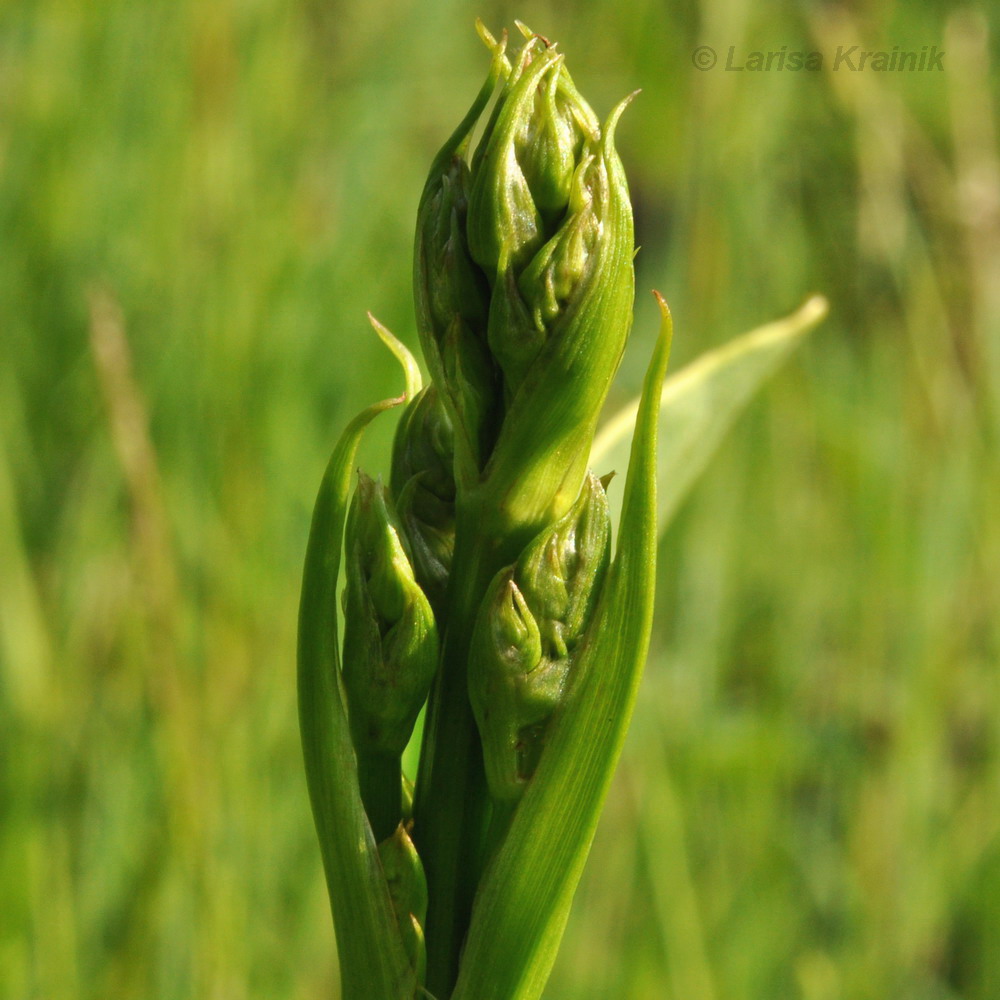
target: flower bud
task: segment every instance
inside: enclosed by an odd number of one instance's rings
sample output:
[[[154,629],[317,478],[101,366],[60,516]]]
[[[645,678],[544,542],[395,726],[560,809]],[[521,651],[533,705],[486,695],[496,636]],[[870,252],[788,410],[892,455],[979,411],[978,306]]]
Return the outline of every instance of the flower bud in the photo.
[[[422,327],[428,329],[440,343],[444,332],[456,317],[468,325],[473,332],[483,327],[488,309],[488,288],[484,276],[469,255],[465,231],[469,169],[464,160],[456,155],[447,165],[423,206],[421,224],[418,230],[418,246],[421,268],[421,295],[418,302]]]
[[[559,659],[569,656],[586,629],[596,593],[607,565],[610,552],[610,517],[604,485],[590,472],[586,478],[579,498],[567,514],[548,530],[541,533],[523,552],[517,563],[517,576],[526,601],[538,614],[547,655]]]
[[[347,520],[345,536],[346,577],[343,681],[348,700],[352,736],[358,750],[386,755],[400,755],[409,740],[417,716],[427,696],[437,666],[438,652],[437,630],[431,606],[416,581],[403,540],[401,528],[384,487],[361,473]]]
[[[416,475],[420,478],[421,496],[442,504],[454,504],[455,496],[453,427],[436,386],[432,383],[421,390],[405,408],[398,424],[394,439],[391,466],[390,485],[393,496],[398,497],[404,486]]]
[[[573,175],[564,223],[517,277],[508,271],[504,281],[495,288],[492,300],[488,335],[492,352],[504,375],[505,388],[508,399],[519,389],[557,323],[564,313],[578,285],[585,275],[601,231],[601,224],[594,209],[594,190],[603,180],[595,163],[595,157],[588,156],[579,165]]]
[[[393,449],[391,487],[400,521],[411,551],[414,574],[437,614],[443,611],[454,548],[455,526],[455,496],[453,427],[436,386],[432,383],[416,396],[404,412],[397,429]]]
[[[596,142],[599,137],[599,123],[593,112],[577,91],[563,62],[558,60],[546,73],[534,94],[534,107],[521,132],[514,135],[515,156],[521,167],[536,207],[547,224],[547,232],[552,230],[568,204],[572,178],[588,144]]]
[[[426,952],[423,929],[428,903],[428,888],[423,866],[407,829],[400,823],[393,835],[378,843],[378,852],[405,950],[417,977],[417,981],[422,984],[425,978]]]
[[[547,70],[555,63],[556,55],[543,50],[525,70],[530,51],[526,46],[517,70],[509,77],[474,159],[474,175],[469,196],[468,233],[470,252],[492,285],[509,268],[518,271],[544,241],[544,223],[514,149],[514,133],[523,131],[534,102],[534,93]]]
[[[570,301],[573,292],[584,275],[601,233],[601,224],[594,207],[594,189],[607,181],[590,155],[579,164],[573,175],[570,195],[566,203],[567,215],[564,223],[518,278],[518,290],[530,311],[536,329],[545,333],[554,325]]]
[[[530,542],[515,565],[500,572],[491,583],[477,618],[470,654],[469,695],[481,736],[488,783],[493,797],[501,802],[517,800],[534,772],[543,749],[548,720],[564,698],[576,651],[585,635],[610,556],[610,523],[606,497],[600,481],[589,474],[578,499],[568,512]]]

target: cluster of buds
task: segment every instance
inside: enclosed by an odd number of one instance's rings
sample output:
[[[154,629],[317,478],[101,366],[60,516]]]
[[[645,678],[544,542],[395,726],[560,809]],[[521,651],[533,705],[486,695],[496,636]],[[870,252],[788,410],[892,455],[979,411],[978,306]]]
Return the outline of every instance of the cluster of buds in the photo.
[[[547,722],[564,696],[573,662],[572,649],[590,626],[589,612],[608,558],[610,532],[603,486],[585,471],[596,422],[628,335],[634,291],[632,215],[625,178],[614,145],[615,125],[628,100],[617,106],[604,126],[576,89],[561,54],[545,39],[526,30],[527,41],[511,63],[505,44],[482,32],[493,53],[492,71],[477,101],[432,165],[418,212],[414,281],[418,329],[435,384],[410,404],[397,435],[393,477],[424,583],[444,628],[458,513],[490,554],[484,565],[496,578],[462,579],[456,586],[477,591],[462,628],[476,633],[464,647],[469,698],[478,725],[490,791],[495,801],[515,801],[532,775],[542,748]],[[474,154],[468,146],[498,76],[504,79]]]
[[[506,59],[505,42],[486,37],[494,52],[494,69],[506,78],[474,155],[468,160],[469,139],[493,86],[491,81],[433,165],[419,208],[415,258],[415,301],[423,351],[455,425],[456,479],[471,492],[477,487],[490,497],[488,514],[499,533],[525,540],[567,509],[579,493],[600,408],[619,363],[630,327],[634,289],[632,216],[626,181],[614,144],[615,126],[628,100],[617,106],[603,127],[574,86],[561,55],[544,38],[531,34],[512,66]]]
[[[302,710],[311,791],[320,833],[341,850],[323,848],[329,876],[345,858],[368,859],[348,898],[375,941],[388,920],[398,925],[394,946],[363,953],[388,995],[413,996],[423,981],[434,995],[451,995],[485,857],[496,849],[497,817],[510,820],[543,763],[557,717],[574,696],[575,678],[614,603],[611,534],[605,485],[586,468],[596,424],[630,330],[634,292],[632,214],[625,177],[613,141],[626,98],[603,124],[579,94],[555,45],[519,25],[527,40],[514,57],[480,25],[480,33],[493,54],[489,74],[471,109],[433,163],[419,206],[414,253],[414,292],[417,327],[432,383],[420,390],[416,365],[408,358],[408,398],[395,437],[388,488],[361,473],[346,521],[343,659],[338,683],[313,683],[308,674],[313,646],[305,642],[306,680],[333,700],[326,716],[308,703]],[[345,784],[323,772],[324,724],[342,717],[352,746]],[[416,787],[411,801],[400,760],[429,696]],[[331,467],[347,501],[347,472],[365,416],[353,424]],[[335,827],[329,789],[342,790],[345,832]],[[334,584],[340,561],[318,554],[314,560],[318,580],[332,568]],[[349,816],[355,800],[368,824],[351,840]],[[320,605],[322,592],[311,598],[308,561],[302,606]],[[622,655],[642,656],[639,633]],[[385,330],[380,331],[399,356],[407,353]],[[358,965],[341,954],[344,972]]]

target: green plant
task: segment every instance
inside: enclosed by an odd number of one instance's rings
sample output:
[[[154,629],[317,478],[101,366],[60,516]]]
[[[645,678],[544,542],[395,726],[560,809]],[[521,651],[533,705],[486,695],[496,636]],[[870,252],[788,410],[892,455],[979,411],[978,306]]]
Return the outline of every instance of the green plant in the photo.
[[[493,57],[487,78],[467,115],[432,165],[418,211],[414,274],[417,324],[432,382],[425,388],[416,362],[388,331],[372,321],[407,373],[406,396],[373,405],[352,421],[334,452],[317,499],[304,571],[299,643],[299,705],[307,774],[336,926],[345,998],[529,999],[542,995],[628,726],[646,653],[651,625],[658,512],[656,444],[661,398],[667,398],[696,443],[697,457],[682,455],[688,487],[739,406],[824,306],[813,302],[796,319],[701,365],[688,379],[662,388],[671,338],[670,313],[659,295],[662,323],[640,400],[594,442],[598,418],[632,323],[634,242],[628,189],[613,139],[625,99],[602,125],[575,88],[555,45],[519,25],[527,41],[514,57],[480,25]],[[353,462],[362,431],[373,417],[403,402],[388,487],[361,476],[348,511]],[[632,433],[614,554],[608,476],[596,477]],[[400,761],[424,701],[428,702],[415,788],[403,776]],[[336,603],[345,522],[344,642],[339,649]],[[719,386],[738,386],[720,405],[700,406]],[[471,156],[471,137],[499,85],[499,92]]]

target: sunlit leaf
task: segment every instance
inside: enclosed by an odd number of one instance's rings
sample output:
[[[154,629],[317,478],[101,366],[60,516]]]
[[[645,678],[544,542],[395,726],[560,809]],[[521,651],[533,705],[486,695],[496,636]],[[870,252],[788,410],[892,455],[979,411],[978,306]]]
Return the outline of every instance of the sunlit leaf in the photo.
[[[343,1000],[393,1000],[414,995],[416,977],[406,953],[375,841],[360,795],[357,766],[341,683],[336,601],[343,532],[356,453],[364,428],[380,413],[405,401],[403,397],[373,404],[353,419],[340,438],[323,478],[315,506],[307,550],[300,606],[298,648],[298,692],[300,725],[309,793],[323,860],[340,957]],[[405,370],[409,392],[420,376],[399,351],[393,350]]]
[[[661,392],[660,443],[657,464],[658,529],[661,534],[705,468],[730,427],[751,398],[809,332],[825,317],[829,306],[822,296],[813,296],[794,314],[763,326],[705,354],[665,381]],[[591,451],[591,465],[598,474],[625,467],[639,403],[635,400],[612,418],[598,434]],[[611,490],[609,496],[614,521],[620,516],[621,502]]]

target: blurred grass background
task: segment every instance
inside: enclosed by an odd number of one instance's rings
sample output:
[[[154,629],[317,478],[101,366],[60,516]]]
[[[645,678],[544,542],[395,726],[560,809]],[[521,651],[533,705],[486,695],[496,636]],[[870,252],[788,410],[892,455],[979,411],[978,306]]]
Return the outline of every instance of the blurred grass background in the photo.
[[[367,307],[414,346],[409,287],[411,229],[425,169],[478,87],[487,59],[471,28],[477,14],[496,30],[517,16],[561,43],[581,89],[603,115],[624,92],[644,88],[619,131],[641,242],[636,331],[613,399],[636,392],[654,330],[650,286],[665,292],[676,316],[675,369],[705,349],[793,308],[812,290],[829,296],[832,315],[741,422],[663,541],[656,636],[635,724],[548,994],[555,1000],[985,999],[1000,996],[1000,188],[996,12],[948,4],[800,3],[766,9],[738,0],[667,6],[656,2],[349,4],[265,0],[24,0],[0,6],[0,996],[7,998],[336,998],[337,963],[299,755],[293,669],[297,590],[310,509],[325,459],[343,423],[365,403],[400,391],[400,374],[364,322]],[[944,72],[881,74],[830,70],[837,45],[945,49]],[[722,71],[727,48],[820,50],[828,65],[819,73]],[[384,470],[391,420],[365,444],[365,466]],[[690,59],[696,44],[716,47],[720,66],[700,73]]]

